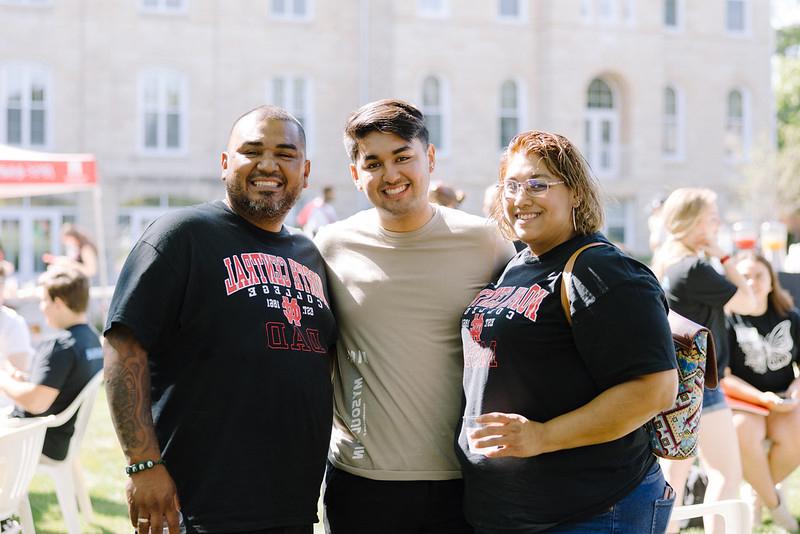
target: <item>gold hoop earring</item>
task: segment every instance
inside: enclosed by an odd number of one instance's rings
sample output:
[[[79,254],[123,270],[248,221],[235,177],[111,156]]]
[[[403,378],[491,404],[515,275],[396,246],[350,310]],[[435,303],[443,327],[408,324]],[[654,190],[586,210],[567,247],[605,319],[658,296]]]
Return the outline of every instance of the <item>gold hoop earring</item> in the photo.
[[[575,206],[573,206],[572,209],[572,217],[573,227],[576,233],[577,233],[576,214],[575,215],[576,211]]]

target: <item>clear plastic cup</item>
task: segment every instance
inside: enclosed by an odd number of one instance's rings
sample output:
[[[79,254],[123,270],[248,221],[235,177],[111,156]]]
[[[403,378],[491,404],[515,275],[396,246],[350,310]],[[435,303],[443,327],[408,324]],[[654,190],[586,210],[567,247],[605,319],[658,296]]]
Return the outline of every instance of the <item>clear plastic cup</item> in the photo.
[[[480,423],[475,420],[480,416],[464,416],[463,418],[465,431],[467,438],[469,450],[472,454],[486,455],[487,453],[499,450],[500,447],[496,445],[492,446],[482,447],[477,446],[477,439],[471,437],[471,434],[475,431],[491,425],[488,425]],[[490,437],[497,437],[495,436],[481,437],[480,439],[486,439]]]

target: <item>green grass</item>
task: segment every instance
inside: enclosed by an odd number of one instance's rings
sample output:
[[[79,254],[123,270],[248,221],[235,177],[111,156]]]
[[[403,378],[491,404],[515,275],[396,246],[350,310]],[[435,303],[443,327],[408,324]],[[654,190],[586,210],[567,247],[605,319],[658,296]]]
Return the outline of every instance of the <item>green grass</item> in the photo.
[[[101,388],[83,445],[81,459],[93,506],[94,520],[90,525],[81,521],[84,534],[120,534],[133,532],[127,516],[127,508],[124,491],[126,477],[123,471],[125,462],[112,427],[104,390]],[[65,529],[51,479],[38,474],[32,482],[29,492],[37,534],[67,534]],[[796,517],[800,515],[800,469],[792,475],[785,485],[790,509]],[[785,534],[784,530],[768,522],[754,529],[755,534]],[[683,529],[684,534],[702,534],[702,529]],[[324,534],[323,526],[319,522],[315,527],[314,534]]]

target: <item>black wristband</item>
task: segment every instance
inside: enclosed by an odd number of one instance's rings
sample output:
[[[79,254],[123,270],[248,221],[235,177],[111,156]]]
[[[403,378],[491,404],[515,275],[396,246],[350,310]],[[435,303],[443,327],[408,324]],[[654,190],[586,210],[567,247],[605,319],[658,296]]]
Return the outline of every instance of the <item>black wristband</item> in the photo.
[[[142,471],[153,468],[161,464],[165,464],[163,458],[156,460],[146,460],[142,462],[134,463],[125,467],[125,471],[128,476],[131,476],[136,473]]]

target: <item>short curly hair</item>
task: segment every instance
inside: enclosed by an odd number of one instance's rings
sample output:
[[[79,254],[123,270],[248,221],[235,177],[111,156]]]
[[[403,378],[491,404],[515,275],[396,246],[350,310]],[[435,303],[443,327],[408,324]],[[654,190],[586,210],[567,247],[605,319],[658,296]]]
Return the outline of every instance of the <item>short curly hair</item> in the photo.
[[[517,154],[523,154],[528,157],[535,156],[540,158],[550,173],[564,182],[567,188],[574,192],[579,202],[575,210],[576,232],[583,236],[600,230],[604,222],[604,216],[600,199],[599,184],[590,171],[589,165],[576,147],[565,137],[558,134],[542,131],[533,130],[520,133],[512,139],[502,155],[499,168],[498,183],[502,185],[506,170],[512,157]],[[502,207],[501,195],[497,195],[490,215],[497,223],[502,233],[509,239],[516,239],[511,223],[506,220]]]

